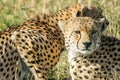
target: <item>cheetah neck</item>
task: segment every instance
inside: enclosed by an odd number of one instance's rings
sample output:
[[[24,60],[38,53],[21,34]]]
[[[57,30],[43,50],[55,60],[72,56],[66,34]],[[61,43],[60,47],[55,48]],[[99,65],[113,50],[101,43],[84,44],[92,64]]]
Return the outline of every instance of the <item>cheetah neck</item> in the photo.
[[[82,54],[81,54],[76,51],[72,49],[70,50],[68,50],[68,60],[70,64],[72,60],[77,57],[80,56],[82,57]]]
[[[59,20],[61,20],[65,21],[71,18],[76,17],[76,13],[82,8],[82,5],[78,4],[71,6],[67,8],[60,10],[57,12],[53,14],[48,15],[44,15],[40,16],[40,21],[43,21],[51,25],[57,25]]]

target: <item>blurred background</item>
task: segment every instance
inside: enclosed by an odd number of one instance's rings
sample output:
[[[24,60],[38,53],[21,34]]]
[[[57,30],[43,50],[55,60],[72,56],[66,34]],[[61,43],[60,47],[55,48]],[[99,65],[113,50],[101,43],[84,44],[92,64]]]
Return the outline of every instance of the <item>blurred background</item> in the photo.
[[[103,12],[103,13],[110,22],[110,23],[107,29],[106,34],[107,35],[113,36],[120,39],[120,0],[0,0],[0,31],[7,28],[7,27],[11,27],[21,23],[32,17],[36,15],[47,14],[53,13],[65,7],[65,6],[72,5],[78,3],[80,3],[85,4],[98,6],[102,8]],[[67,62],[67,53],[65,52],[61,54],[62,60],[60,60],[58,64],[54,69],[49,72],[49,79],[54,80],[69,80],[69,67],[68,69],[69,64]]]

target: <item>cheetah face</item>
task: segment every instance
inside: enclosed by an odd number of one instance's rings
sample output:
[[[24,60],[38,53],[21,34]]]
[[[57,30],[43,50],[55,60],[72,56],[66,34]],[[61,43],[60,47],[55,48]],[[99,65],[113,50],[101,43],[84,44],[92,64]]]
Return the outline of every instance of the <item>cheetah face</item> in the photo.
[[[74,18],[66,22],[63,22],[59,21],[59,25],[64,35],[65,39],[65,44],[68,51],[70,53],[76,56],[76,55],[83,54],[89,54],[95,51],[100,45],[101,40],[101,36],[106,26],[104,23],[105,19],[103,18],[102,18],[99,20],[93,20],[92,18],[88,17],[82,17],[78,18]]]

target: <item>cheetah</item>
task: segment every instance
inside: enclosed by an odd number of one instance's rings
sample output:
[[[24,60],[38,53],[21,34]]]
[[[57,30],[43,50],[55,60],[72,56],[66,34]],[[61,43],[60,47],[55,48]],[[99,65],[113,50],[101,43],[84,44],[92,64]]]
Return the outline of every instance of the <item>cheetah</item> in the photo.
[[[120,40],[113,37],[107,36],[106,36],[103,34],[107,27],[104,23],[104,20],[106,19],[102,18],[97,20],[95,20],[89,17],[81,17],[77,18],[74,18],[67,21],[59,21],[58,23],[64,35],[65,39],[65,45],[68,52],[68,59],[70,66],[70,74],[72,78],[72,80],[116,80],[115,77],[119,75],[116,74],[120,74]]]
[[[81,17],[88,16],[94,19],[102,18],[104,17],[105,19],[105,24],[109,25],[109,22],[102,14],[102,10],[100,8],[92,6],[88,6],[79,4],[75,4],[75,5],[67,7],[67,8],[60,10],[57,12],[53,14],[46,15],[42,15],[34,17],[20,24],[15,27],[9,28],[5,30],[0,32],[0,80],[23,80],[23,77],[27,75],[28,74],[32,75],[33,74],[35,80],[48,80],[47,73],[47,71],[51,69],[56,65],[59,60],[59,58],[60,54],[65,47],[64,44],[64,38],[62,33],[58,25],[58,21],[61,20],[65,21],[75,17]]]

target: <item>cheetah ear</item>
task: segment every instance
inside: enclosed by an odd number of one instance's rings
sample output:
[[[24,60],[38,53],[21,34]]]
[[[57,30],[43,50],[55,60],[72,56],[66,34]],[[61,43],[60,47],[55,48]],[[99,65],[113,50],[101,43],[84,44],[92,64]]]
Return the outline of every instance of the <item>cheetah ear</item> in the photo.
[[[107,27],[105,20],[107,20],[105,18],[101,18],[100,20],[101,26],[101,32],[105,32]]]
[[[101,32],[104,32],[106,30],[107,26],[106,24],[105,26],[105,18],[100,18],[99,20],[95,20],[95,22],[99,25],[101,25],[99,27],[101,28]]]
[[[64,30],[66,22],[61,20],[59,20],[58,23],[58,25],[62,31],[63,33],[64,31]]]
[[[83,6],[82,9],[81,14],[83,17],[86,16],[94,18],[100,15],[101,13],[102,15],[102,9],[100,7],[90,6]]]
[[[90,16],[91,14],[91,6],[84,6],[82,7],[81,16],[85,17],[83,16]]]
[[[86,16],[89,10],[87,6],[85,6],[83,7],[81,13],[82,11],[81,15],[83,16]]]

